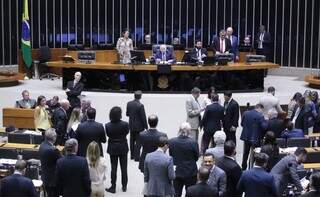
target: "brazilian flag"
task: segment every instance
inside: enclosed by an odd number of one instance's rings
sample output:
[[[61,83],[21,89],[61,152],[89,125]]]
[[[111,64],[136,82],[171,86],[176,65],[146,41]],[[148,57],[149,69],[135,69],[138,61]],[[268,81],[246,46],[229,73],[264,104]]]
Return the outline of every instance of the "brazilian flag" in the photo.
[[[29,69],[32,63],[31,49],[30,34],[29,16],[28,11],[28,0],[24,0],[23,5],[22,24],[22,33],[21,44],[22,54],[25,65],[26,65]]]

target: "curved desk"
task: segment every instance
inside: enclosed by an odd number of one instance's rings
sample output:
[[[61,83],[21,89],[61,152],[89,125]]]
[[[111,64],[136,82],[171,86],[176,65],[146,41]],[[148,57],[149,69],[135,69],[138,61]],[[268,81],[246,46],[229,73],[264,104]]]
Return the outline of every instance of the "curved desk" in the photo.
[[[81,70],[83,76],[83,80],[86,90],[101,91],[134,91],[138,89],[148,92],[189,92],[192,87],[196,86],[203,90],[207,90],[211,86],[215,86],[219,91],[230,90],[237,92],[248,92],[263,91],[264,87],[264,69],[270,69],[279,68],[279,65],[269,62],[260,62],[248,64],[242,63],[230,63],[224,66],[206,65],[207,66],[187,65],[173,65],[165,72],[160,71],[159,66],[150,64],[132,65],[117,64],[102,62],[96,62],[91,64],[87,64],[79,62],[71,63],[67,63],[60,61],[47,62],[49,67],[62,68],[63,72],[63,87],[65,87],[68,80],[73,80],[74,72]]]
[[[314,88],[318,88],[319,90],[320,86],[320,78],[317,76],[310,74],[311,75],[306,75],[305,78],[305,82],[309,83],[309,86]]]

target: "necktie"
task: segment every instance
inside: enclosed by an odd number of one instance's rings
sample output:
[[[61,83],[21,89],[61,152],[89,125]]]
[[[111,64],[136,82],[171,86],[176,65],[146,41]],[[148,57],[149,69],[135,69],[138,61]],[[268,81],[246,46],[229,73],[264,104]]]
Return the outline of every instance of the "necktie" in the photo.
[[[223,53],[224,53],[223,48],[223,40],[221,38],[220,43],[220,52]]]
[[[224,113],[225,115],[229,104],[229,102],[228,101],[225,101],[224,106]]]

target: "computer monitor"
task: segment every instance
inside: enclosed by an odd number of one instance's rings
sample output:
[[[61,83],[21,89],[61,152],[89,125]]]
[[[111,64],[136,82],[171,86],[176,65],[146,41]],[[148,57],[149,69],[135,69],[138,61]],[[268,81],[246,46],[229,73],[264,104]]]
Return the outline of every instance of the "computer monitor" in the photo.
[[[232,62],[234,59],[234,55],[231,53],[226,53],[222,54],[216,54],[215,56],[216,62],[217,60],[218,65],[227,65],[228,62]]]
[[[144,51],[136,50],[132,50],[130,51],[131,55],[131,62],[137,64],[137,63],[141,63],[146,61]]]

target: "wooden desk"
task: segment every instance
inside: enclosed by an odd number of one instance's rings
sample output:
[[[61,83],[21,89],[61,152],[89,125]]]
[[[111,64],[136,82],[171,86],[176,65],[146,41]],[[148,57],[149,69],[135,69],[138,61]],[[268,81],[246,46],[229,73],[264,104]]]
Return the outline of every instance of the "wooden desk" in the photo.
[[[38,145],[33,144],[29,144],[13,143],[6,143],[1,147],[5,148],[9,148],[24,149],[38,149]]]
[[[303,163],[303,167],[306,169],[320,169],[320,163]]]
[[[304,136],[311,139],[319,139],[320,137],[320,133],[311,133],[311,134]]]
[[[7,126],[12,125],[16,128],[20,128],[33,129],[35,128],[34,123],[34,109],[29,109],[11,108],[3,108],[3,126],[5,127],[9,127]]]
[[[308,83],[310,87],[317,88],[319,89],[320,87],[320,80],[317,76],[310,74],[311,75],[306,75],[305,78],[305,82],[306,82]]]

